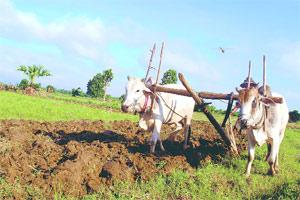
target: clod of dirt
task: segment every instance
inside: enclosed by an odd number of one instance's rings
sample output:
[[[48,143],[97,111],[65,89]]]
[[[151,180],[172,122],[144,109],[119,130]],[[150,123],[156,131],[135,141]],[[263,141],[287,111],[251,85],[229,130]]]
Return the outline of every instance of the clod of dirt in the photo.
[[[105,163],[101,171],[100,175],[101,177],[113,180],[129,180],[133,179],[133,177],[131,173],[129,168],[125,165],[119,161],[109,161]]]
[[[174,143],[165,141],[171,131],[171,127],[163,126],[161,136],[166,152],[159,152],[155,155],[149,154],[149,147],[147,142],[150,137],[150,133],[140,131],[137,124],[129,121],[115,121],[105,125],[103,121],[87,121],[57,122],[51,123],[20,120],[2,120],[0,124],[0,176],[5,178],[11,184],[31,185],[39,189],[50,199],[55,192],[62,192],[67,195],[81,196],[99,189],[103,184],[109,185],[116,181],[134,181],[138,179],[147,180],[160,173],[168,174],[176,169],[190,171],[204,162],[220,161],[224,156],[224,147],[221,139],[209,123],[192,121],[192,133],[190,143],[191,148],[184,152],[182,147],[183,137],[179,135]],[[245,144],[243,134],[237,136],[238,149],[243,149]],[[27,190],[24,186],[24,190],[12,195],[17,198]]]

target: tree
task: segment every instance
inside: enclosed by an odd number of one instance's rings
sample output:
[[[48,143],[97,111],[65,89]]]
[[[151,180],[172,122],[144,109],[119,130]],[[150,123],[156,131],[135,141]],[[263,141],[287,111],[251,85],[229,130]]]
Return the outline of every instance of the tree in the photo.
[[[178,79],[177,78],[177,74],[176,70],[171,69],[167,70],[164,74],[162,79],[162,83],[161,83],[162,85],[171,84],[176,84]]]
[[[291,122],[295,122],[300,121],[300,113],[296,110],[289,112],[289,121]]]
[[[113,74],[112,69],[107,69],[109,70],[105,70],[101,73],[96,74],[88,83],[87,86],[87,94],[93,97],[103,97],[103,98],[105,102],[106,95],[106,91],[109,85],[113,78]]]
[[[22,71],[27,77],[28,75],[29,86],[32,87],[36,86],[35,83],[36,78],[41,77],[47,76],[51,76],[50,72],[47,70],[43,68],[45,67],[41,65],[37,66],[36,65],[28,66],[22,65],[17,68],[18,71]]]
[[[24,90],[29,86],[29,83],[27,79],[22,79],[18,85],[17,86],[19,89]]]
[[[84,92],[82,91],[80,87],[76,88],[78,89],[72,89],[72,96],[75,96],[73,97],[77,96],[81,96],[81,97],[85,96]]]

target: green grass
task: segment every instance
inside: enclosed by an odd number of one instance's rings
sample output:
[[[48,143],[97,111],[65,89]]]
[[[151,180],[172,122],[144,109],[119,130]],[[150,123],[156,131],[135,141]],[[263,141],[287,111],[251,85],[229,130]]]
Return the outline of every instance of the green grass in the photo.
[[[193,120],[200,121],[209,121],[208,119],[203,112],[194,112],[193,116]],[[215,118],[220,124],[223,122],[225,114],[224,116],[224,114],[216,113],[212,113],[212,114]],[[235,116],[231,116],[231,120],[234,121],[236,121],[237,117]]]
[[[133,121],[137,121],[138,117],[133,115],[115,112],[110,112],[103,109],[96,109],[92,106],[105,108],[120,109],[121,104],[119,100],[112,99],[105,101],[88,97],[72,97],[72,96],[60,93],[54,93],[47,96],[48,97],[30,96],[24,95],[20,93],[1,91],[0,94],[0,101],[2,102],[0,105],[0,119],[25,119],[41,121],[62,121],[82,119],[93,120],[107,120],[105,121],[128,119]],[[208,121],[207,117],[201,112],[195,112],[192,119],[199,121]],[[218,113],[214,113],[216,120],[221,123],[223,121],[224,115]],[[91,106],[84,106],[89,105]]]
[[[67,102],[71,102],[83,104],[99,106],[100,107],[107,108],[120,109],[121,105],[121,103],[119,100],[115,99],[107,99],[107,101],[103,101],[102,99],[93,98],[89,97],[74,97],[69,95],[56,92],[48,95],[48,97],[59,100],[62,100]]]
[[[135,121],[137,120],[137,116],[116,112],[110,112],[105,110],[97,109],[72,103],[70,103],[60,100],[49,99],[37,97],[28,96],[16,93],[10,92],[0,91],[0,119],[22,119],[42,121],[55,121],[78,120],[84,119],[91,120],[102,120],[106,121],[117,120],[122,120],[126,119],[130,120]]]

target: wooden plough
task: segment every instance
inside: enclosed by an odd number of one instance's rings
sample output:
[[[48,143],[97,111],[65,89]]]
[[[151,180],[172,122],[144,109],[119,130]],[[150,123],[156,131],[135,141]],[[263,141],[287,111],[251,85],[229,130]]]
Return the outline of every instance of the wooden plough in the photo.
[[[206,116],[212,125],[213,125],[217,132],[221,137],[227,147],[233,155],[238,155],[238,152],[236,144],[234,135],[231,126],[226,131],[226,123],[230,115],[234,101],[238,99],[238,95],[233,93],[227,94],[207,92],[195,92],[189,84],[182,73],[178,74],[179,79],[185,88],[187,90],[181,89],[177,89],[164,87],[158,84],[159,75],[161,66],[164,43],[162,43],[159,66],[157,70],[156,83],[147,87],[154,93],[154,96],[156,92],[163,92],[192,97],[198,105],[201,110]],[[207,108],[209,104],[204,101],[204,99],[208,99],[215,100],[217,99],[222,100],[227,100],[228,103],[225,116],[222,124],[219,124],[212,114]],[[155,44],[152,50],[146,77],[147,79],[150,69],[156,69],[151,66],[153,56],[155,49]],[[282,103],[282,98],[278,97],[269,97],[276,103]],[[251,60],[249,63],[248,80],[249,80],[248,84],[248,88],[250,84],[251,68]],[[264,58],[264,71],[265,72],[265,55]],[[265,81],[265,73],[264,74],[264,83]]]

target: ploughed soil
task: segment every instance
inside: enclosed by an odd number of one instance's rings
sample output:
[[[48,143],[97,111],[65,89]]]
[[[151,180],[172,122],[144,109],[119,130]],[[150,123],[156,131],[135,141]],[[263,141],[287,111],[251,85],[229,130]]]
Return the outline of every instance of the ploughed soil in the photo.
[[[173,143],[166,139],[171,131],[170,127],[163,127],[161,135],[166,152],[162,152],[157,145],[156,154],[150,154],[148,142],[151,133],[140,131],[137,124],[129,121],[117,121],[109,123],[98,121],[46,122],[41,122],[17,120],[5,120],[0,122],[0,176],[6,179],[11,184],[31,185],[38,188],[48,196],[52,196],[55,191],[62,190],[65,194],[79,196],[95,191],[103,185],[110,185],[115,181],[126,181],[147,180],[157,174],[168,174],[177,169],[188,171],[199,167],[208,161],[219,162],[224,158],[226,150],[221,139],[209,123],[193,121],[192,126],[192,134],[190,140],[190,148],[183,152],[183,135],[181,131]],[[237,143],[240,150],[245,148],[244,135],[238,134]]]

